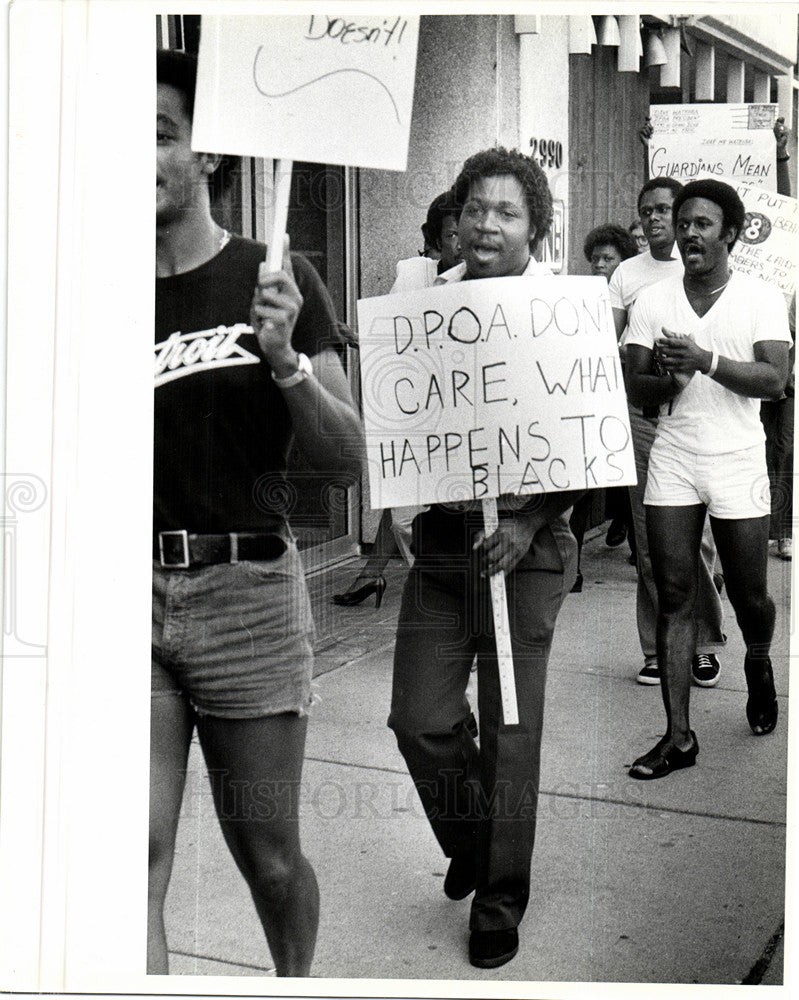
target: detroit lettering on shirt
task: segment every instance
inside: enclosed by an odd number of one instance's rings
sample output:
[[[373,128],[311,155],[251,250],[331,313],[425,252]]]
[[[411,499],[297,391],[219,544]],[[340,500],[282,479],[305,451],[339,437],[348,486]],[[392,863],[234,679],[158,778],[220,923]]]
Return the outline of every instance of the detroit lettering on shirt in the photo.
[[[672,276],[641,291],[630,314],[626,345],[640,345],[651,349],[662,336],[662,328],[691,335],[699,346],[734,361],[751,362],[755,360],[754,344],[763,341],[784,341],[791,344],[785,300],[779,289],[757,278],[732,271],[729,283],[703,318],[697,315],[686,297],[682,277]],[[766,441],[760,417],[760,400],[733,392],[697,371],[687,385],[670,403],[661,407],[657,435],[677,448],[703,455],[720,455],[753,447]]]
[[[254,335],[252,327],[245,324],[236,324],[232,327],[219,326],[215,329],[186,334],[172,333],[166,341],[155,345],[155,384],[156,388],[168,382],[186,375],[195,374],[212,368],[246,364],[260,364],[261,358],[244,347],[238,340],[242,334]]]
[[[283,486],[286,461],[292,435],[291,419],[281,392],[274,383],[248,319],[259,266],[267,251],[262,244],[234,236],[218,255],[190,272],[156,279],[154,434],[154,531],[185,530],[202,534],[270,530],[278,519],[290,515]],[[292,337],[293,348],[310,356],[341,342],[329,296],[314,268],[302,256],[292,254],[292,264],[303,303]]]

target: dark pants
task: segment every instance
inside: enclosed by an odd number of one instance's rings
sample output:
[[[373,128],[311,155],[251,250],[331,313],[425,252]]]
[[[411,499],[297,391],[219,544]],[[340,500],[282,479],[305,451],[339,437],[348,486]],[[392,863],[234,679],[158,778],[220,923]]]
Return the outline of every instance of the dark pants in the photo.
[[[794,396],[787,396],[777,401],[762,401],[760,414],[766,435],[766,456],[771,492],[771,511],[769,537],[773,539],[791,538],[793,533],[792,527],[793,511],[793,454]]]
[[[447,857],[474,853],[477,860],[477,887],[472,906],[470,927],[479,930],[498,930],[518,926],[528,902],[531,858],[535,836],[546,669],[557,613],[575,578],[574,542],[572,538],[565,572],[537,569],[532,555],[526,555],[506,581],[519,717],[519,725],[503,725],[489,586],[475,574],[469,555],[418,556],[405,584],[398,628],[389,726],[393,729],[435,835]],[[465,692],[475,654],[478,666],[479,749],[464,726],[469,713]]]

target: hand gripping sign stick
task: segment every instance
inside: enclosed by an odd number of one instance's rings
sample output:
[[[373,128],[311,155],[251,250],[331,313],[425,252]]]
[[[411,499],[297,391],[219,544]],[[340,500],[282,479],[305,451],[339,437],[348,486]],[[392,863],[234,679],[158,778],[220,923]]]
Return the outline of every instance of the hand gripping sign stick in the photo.
[[[492,603],[500,688],[503,712],[504,725],[517,725],[519,721],[510,633],[507,599],[504,574],[496,573],[489,577]],[[482,500],[482,506],[485,533],[488,537],[497,530],[499,524],[496,498]]]

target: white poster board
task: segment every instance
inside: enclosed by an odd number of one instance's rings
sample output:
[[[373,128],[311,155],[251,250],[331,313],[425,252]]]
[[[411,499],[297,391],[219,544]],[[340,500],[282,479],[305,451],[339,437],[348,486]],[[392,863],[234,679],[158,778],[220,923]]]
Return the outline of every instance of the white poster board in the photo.
[[[419,291],[358,301],[362,396],[373,509],[419,503],[483,500],[505,494],[525,494],[632,484],[636,481],[625,394],[606,280],[593,277],[535,277],[522,276],[460,282]]]
[[[799,219],[798,204],[796,199],[746,184],[737,184],[736,189],[744,204],[746,212],[744,224],[739,238],[730,255],[731,266],[737,271],[754,275],[777,285],[789,300],[796,288],[797,254],[797,233],[799,229]]]
[[[333,12],[284,16],[203,16],[192,140],[194,150],[398,170],[406,168],[413,95],[419,18],[392,14],[353,14],[337,16]]]
[[[689,105],[654,105],[649,109],[653,133],[649,141],[649,163],[650,177],[666,176],[674,177],[683,183],[705,177],[712,177],[729,182],[748,182],[776,191],[776,142],[773,132],[777,111],[777,104],[693,104]]]

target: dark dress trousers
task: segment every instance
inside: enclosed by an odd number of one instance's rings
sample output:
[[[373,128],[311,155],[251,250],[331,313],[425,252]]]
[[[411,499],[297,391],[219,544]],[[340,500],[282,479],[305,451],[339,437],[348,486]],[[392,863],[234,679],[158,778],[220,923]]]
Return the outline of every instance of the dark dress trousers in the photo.
[[[471,911],[470,928],[481,931],[506,929],[519,925],[527,904],[536,821],[546,670],[557,614],[576,577],[576,543],[568,527],[568,511],[536,533],[529,550],[506,578],[506,587],[520,724],[503,725],[489,582],[479,578],[471,548],[482,521],[481,510],[461,512],[436,505],[415,519],[413,548],[416,558],[403,592],[395,653],[390,723],[433,830],[446,857],[472,854],[476,859],[477,885]],[[478,674],[479,747],[464,726],[470,711],[465,694],[475,654]],[[514,515],[500,510],[500,518]]]

